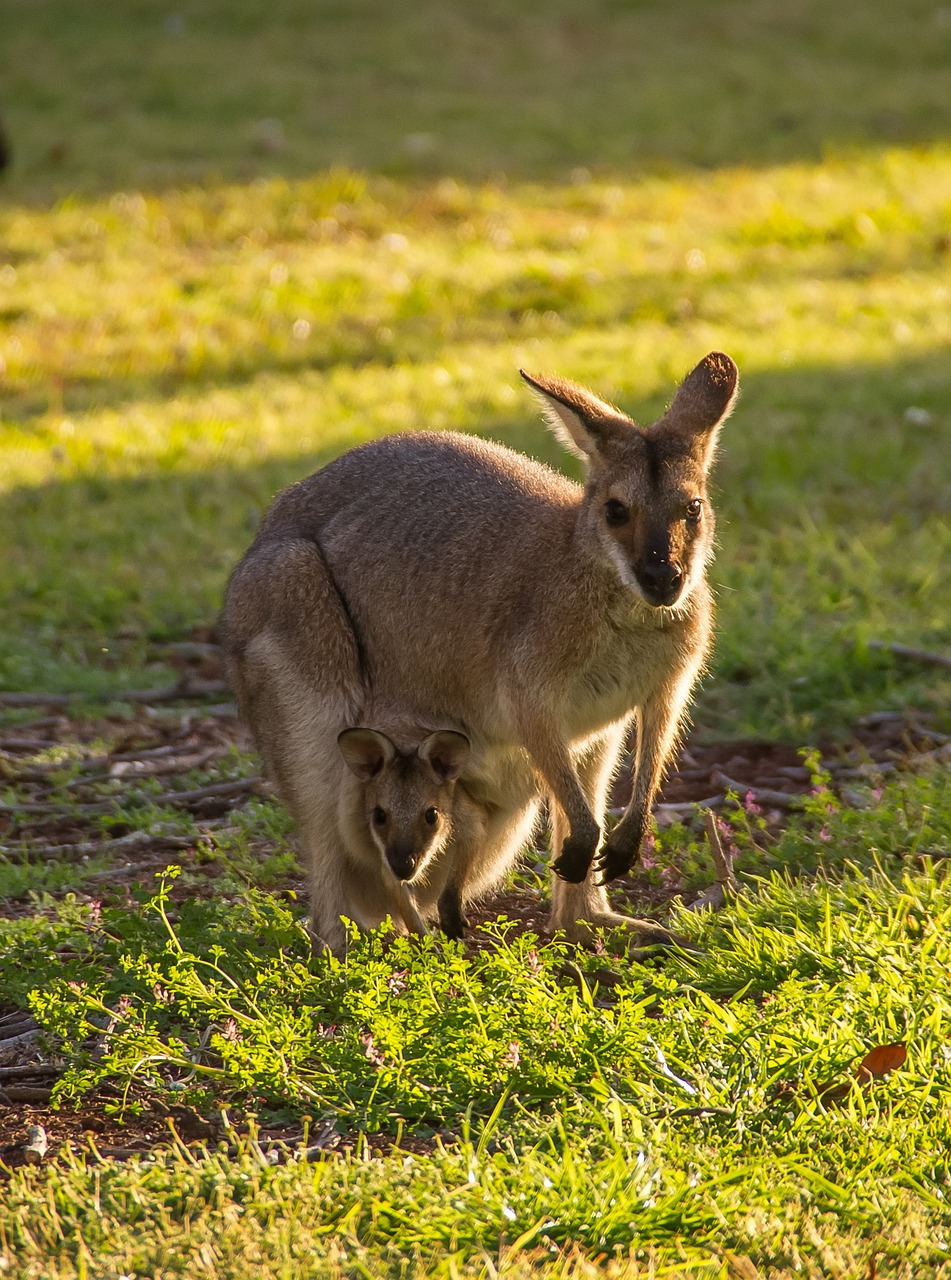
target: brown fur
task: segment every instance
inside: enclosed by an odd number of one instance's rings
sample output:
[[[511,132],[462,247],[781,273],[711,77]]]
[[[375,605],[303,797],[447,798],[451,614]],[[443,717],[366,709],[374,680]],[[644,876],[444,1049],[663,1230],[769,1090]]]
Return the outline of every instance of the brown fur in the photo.
[[[358,447],[278,496],[229,585],[223,620],[235,688],[274,773],[292,793],[302,762],[318,748],[307,725],[337,715],[343,724],[361,685],[382,705],[398,706],[421,724],[458,725],[473,745],[457,788],[480,813],[481,837],[447,856],[447,879],[464,898],[498,880],[530,830],[543,793],[552,798],[555,881],[550,925],[585,939],[589,925],[633,923],[610,911],[602,882],[630,868],[646,830],[650,808],[711,636],[712,602],[703,572],[712,552],[713,520],[705,489],[717,431],[733,403],[737,372],[730,358],[714,352],[685,379],[666,415],[645,430],[580,387],[556,378],[528,378],[556,432],[588,465],[584,488],[503,447],[470,437],[441,433],[406,434]],[[607,792],[632,720],[638,728],[632,804],[599,853]]]

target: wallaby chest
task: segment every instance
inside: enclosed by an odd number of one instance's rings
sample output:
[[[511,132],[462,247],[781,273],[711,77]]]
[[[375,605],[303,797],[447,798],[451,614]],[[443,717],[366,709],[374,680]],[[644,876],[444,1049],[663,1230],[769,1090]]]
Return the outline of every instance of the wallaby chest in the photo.
[[[684,670],[696,665],[702,655],[706,628],[694,618],[673,616],[664,623],[656,619],[641,620],[634,613],[599,629],[585,661],[568,675],[561,694],[559,719],[571,741],[583,739],[605,725],[622,719],[653,697],[663,696]]]

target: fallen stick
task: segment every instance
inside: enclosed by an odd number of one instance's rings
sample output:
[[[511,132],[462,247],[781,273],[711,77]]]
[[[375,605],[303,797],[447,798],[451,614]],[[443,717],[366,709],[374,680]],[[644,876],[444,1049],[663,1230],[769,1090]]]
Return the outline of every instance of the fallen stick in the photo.
[[[148,797],[150,803],[187,807],[208,798],[223,797],[250,791],[265,781],[260,775],[253,775],[245,779],[213,784],[204,787],[182,792],[170,792]],[[124,798],[117,795],[106,800],[74,805],[52,804],[0,804],[0,813],[6,813],[15,817],[20,814],[32,814],[62,817],[68,817],[109,812]]]
[[[939,653],[927,651],[899,643],[872,639],[867,643],[870,649],[889,652],[898,657],[925,664],[940,666],[951,670],[951,656]]]
[[[246,778],[227,782],[213,784],[189,791],[167,793],[157,799],[159,803],[170,803],[187,807],[209,797],[228,796],[253,790],[264,783],[262,775],[253,775]]]
[[[157,642],[150,645],[150,652],[158,656],[171,654],[186,660],[200,660],[219,657],[223,654],[220,645],[211,642],[189,641],[179,642]]]
[[[726,903],[729,896],[739,891],[739,886],[733,869],[732,858],[724,848],[717,825],[716,816],[711,812],[704,814],[704,825],[712,858],[715,866],[715,883],[698,898],[683,909],[693,912],[709,909],[716,910],[722,908]]]
[[[0,857],[12,862],[72,860],[127,852],[145,848],[176,850],[193,848],[201,837],[153,836],[146,832],[133,832],[124,836],[100,841],[84,841],[75,843],[10,846],[0,846]]]
[[[35,1063],[0,1067],[0,1081],[11,1079],[20,1079],[41,1076],[58,1076],[62,1074],[62,1068],[49,1063]]]
[[[13,778],[18,781],[46,781],[50,775],[72,769],[78,770],[81,776],[64,785],[71,787],[86,785],[85,776],[111,773],[114,765],[146,765],[142,770],[120,770],[112,776],[121,776],[125,773],[142,776],[154,776],[163,772],[185,771],[197,767],[211,759],[228,753],[232,748],[223,746],[199,747],[175,744],[142,751],[93,756],[67,761],[32,763],[24,766],[18,757],[5,751],[0,741],[0,763],[9,764],[15,771]],[[54,743],[35,744],[37,750],[49,749]],[[178,765],[179,757],[184,763]]]
[[[675,821],[692,816],[697,813],[719,808],[725,803],[726,798],[724,792],[695,801],[655,805],[653,811],[655,818],[661,821]],[[623,815],[624,809],[611,810],[612,814]]]
[[[0,1054],[9,1048],[16,1048],[21,1044],[26,1044],[40,1029],[35,1018],[28,1014],[24,1014],[21,1018],[13,1021],[4,1027],[4,1039],[0,1039]]]
[[[66,706],[75,699],[73,695],[9,692],[0,691],[0,705],[14,708],[21,707],[44,706]]]
[[[802,802],[802,795],[762,787],[752,786],[731,778],[719,771],[715,771],[711,776],[713,781],[719,785],[742,796],[750,794],[756,803],[783,808],[795,808],[800,806]]]
[[[101,695],[85,694],[64,694],[0,691],[0,706],[12,707],[53,706],[64,707],[83,702],[109,702],[120,701],[148,704],[181,700],[194,700],[229,691],[229,687],[224,680],[186,677],[172,685],[146,690],[115,690],[106,692]]]
[[[167,858],[158,858],[146,863],[129,864],[108,868],[86,875],[85,879],[87,883],[92,883],[127,877],[133,880],[136,876],[149,872],[154,872],[159,868],[164,869],[167,864]]]
[[[16,1103],[37,1103],[42,1104],[50,1102],[52,1091],[49,1087],[36,1086],[16,1085],[8,1088],[0,1087],[0,1100],[8,1105]]]
[[[712,813],[707,813],[704,817],[704,826],[716,870],[716,881],[732,893],[738,892],[739,886],[734,872],[732,856],[724,848],[716,818]]]
[[[143,708],[144,714],[151,719],[162,721],[167,721],[175,717],[181,717],[190,721],[193,717],[207,718],[211,717],[238,718],[238,710],[236,704],[232,701],[203,704],[199,707],[185,709],[172,707],[148,705]]]
[[[652,811],[655,817],[672,821],[691,816],[699,812],[715,809],[724,804],[726,798],[723,792],[700,800],[655,805]],[[626,811],[625,807],[611,807],[607,812],[612,817],[619,818],[623,816]]]

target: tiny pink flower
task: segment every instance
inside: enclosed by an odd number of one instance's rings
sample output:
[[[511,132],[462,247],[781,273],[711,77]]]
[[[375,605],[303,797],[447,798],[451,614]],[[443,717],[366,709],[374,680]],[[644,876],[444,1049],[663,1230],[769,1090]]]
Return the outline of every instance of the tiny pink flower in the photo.
[[[739,852],[738,848],[733,840],[733,829],[728,822],[718,815],[716,821],[717,828],[724,839],[724,845],[726,853],[733,857],[738,856]]]
[[[542,967],[540,959],[536,950],[532,948],[527,954],[526,959],[529,970],[533,974],[539,973]]]
[[[235,1042],[241,1039],[241,1034],[235,1019],[229,1016],[225,1018],[221,1031],[223,1038]]]
[[[762,809],[756,802],[755,795],[752,790],[748,790],[744,799],[744,809],[747,814],[753,816],[757,816],[762,813]]]
[[[507,1052],[503,1058],[503,1064],[508,1066],[514,1069],[518,1067],[520,1060],[520,1045],[518,1041],[511,1041],[508,1046]]]
[[[396,971],[388,978],[387,983],[389,991],[394,994],[399,994],[407,988],[407,984],[406,980],[407,970]]]
[[[818,839],[823,842],[830,842],[832,838],[831,832],[828,825],[824,825],[818,833]]]
[[[385,1065],[385,1060],[383,1054],[376,1048],[373,1035],[370,1033],[363,1033],[360,1037],[361,1042],[364,1046],[364,1053],[366,1058],[374,1065],[379,1067]]]

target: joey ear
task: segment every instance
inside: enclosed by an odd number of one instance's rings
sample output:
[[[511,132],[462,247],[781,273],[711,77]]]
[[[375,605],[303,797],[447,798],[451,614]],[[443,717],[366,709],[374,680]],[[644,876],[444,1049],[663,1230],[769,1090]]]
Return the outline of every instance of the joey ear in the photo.
[[[431,734],[420,743],[417,753],[422,760],[427,763],[442,782],[449,782],[457,778],[464,768],[469,758],[471,747],[469,739],[463,734],[453,731],[438,731]]]
[[[712,453],[716,431],[729,415],[735,402],[738,386],[738,371],[733,359],[721,352],[711,352],[683,380],[670,407],[657,424],[678,432],[707,438],[704,446],[708,461]]]
[[[540,401],[546,422],[558,440],[571,452],[583,459],[589,459],[598,453],[604,436],[620,425],[634,427],[634,423],[619,411],[579,385],[553,376],[532,376],[520,369],[520,375],[536,394]]]
[[[396,748],[390,739],[383,733],[368,728],[351,728],[339,733],[337,740],[338,747],[347,765],[355,776],[362,781],[368,782],[380,774],[386,766],[390,764],[397,754]]]

